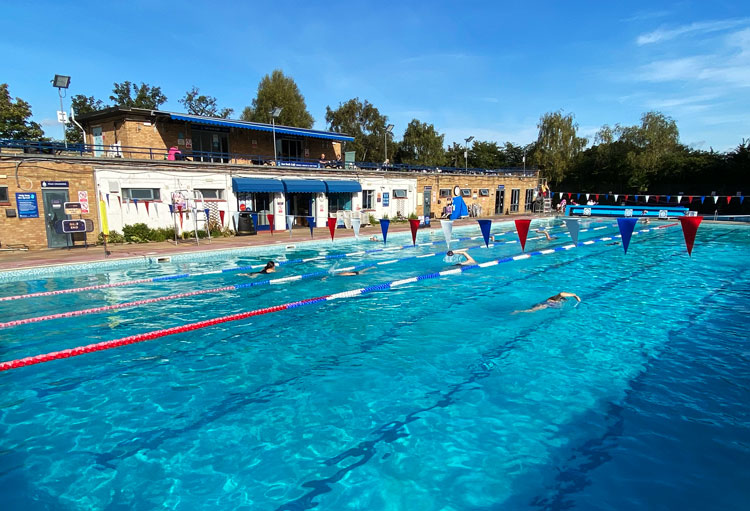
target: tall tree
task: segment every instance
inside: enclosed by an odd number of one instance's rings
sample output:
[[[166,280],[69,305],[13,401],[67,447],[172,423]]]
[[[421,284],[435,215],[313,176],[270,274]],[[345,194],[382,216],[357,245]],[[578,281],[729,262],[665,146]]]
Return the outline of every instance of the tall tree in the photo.
[[[223,118],[227,118],[233,113],[233,109],[229,108],[219,108],[215,97],[200,94],[199,89],[193,85],[191,90],[186,92],[184,97],[178,101],[186,108],[188,113],[195,115],[215,117]]]
[[[93,96],[87,96],[79,94],[71,97],[71,107],[76,117],[86,114],[101,110],[108,107],[100,100],[95,99]],[[77,126],[71,122],[66,126],[66,138],[69,143],[83,143],[83,137],[81,132]]]
[[[496,142],[484,141],[474,141],[469,151],[469,166],[474,168],[495,169],[505,166],[505,157],[502,151]]]
[[[537,126],[539,130],[535,155],[536,161],[545,176],[553,183],[558,183],[564,179],[566,172],[571,166],[576,155],[585,147],[587,140],[577,136],[578,125],[575,121],[573,114],[563,115],[561,111],[543,114]]]
[[[444,136],[437,132],[432,124],[423,123],[414,118],[408,125],[404,133],[397,156],[397,160],[401,163],[413,165],[435,166],[442,165],[445,159],[444,140]]]
[[[679,132],[675,121],[669,117],[659,112],[653,111],[642,114],[640,126],[622,127],[618,126],[619,140],[632,145],[635,149],[628,153],[628,158],[634,171],[630,179],[630,185],[638,189],[647,190],[650,181],[656,176],[661,159],[679,149]]]
[[[142,82],[139,86],[129,81],[125,81],[120,83],[115,82],[113,88],[113,94],[110,98],[116,106],[131,108],[156,109],[168,100],[162,92],[160,87],[149,85]]]
[[[362,161],[382,162],[385,158],[385,138],[387,117],[381,114],[376,107],[366,100],[362,102],[356,97],[344,103],[340,103],[337,109],[333,110],[329,105],[326,109],[326,121],[329,130],[339,133],[343,133],[354,137],[355,141],[346,143],[345,151],[355,151],[355,160]],[[395,154],[393,148],[389,150],[389,154]]]
[[[8,84],[0,84],[0,138],[17,139],[37,140],[42,138],[44,133],[40,125],[35,122],[30,120],[32,113],[29,103],[17,97],[13,100],[10,95]]]
[[[465,148],[464,146],[454,141],[445,151],[445,165],[458,168],[462,168],[466,166],[466,161],[464,156]]]
[[[284,75],[282,71],[277,69],[273,71],[271,75],[265,75],[259,84],[256,98],[252,100],[252,105],[245,108],[241,116],[242,120],[265,123],[272,123],[271,112],[276,107],[283,108],[280,115],[275,122],[282,125],[306,128],[312,128],[314,119],[307,109],[304,97],[293,79]]]

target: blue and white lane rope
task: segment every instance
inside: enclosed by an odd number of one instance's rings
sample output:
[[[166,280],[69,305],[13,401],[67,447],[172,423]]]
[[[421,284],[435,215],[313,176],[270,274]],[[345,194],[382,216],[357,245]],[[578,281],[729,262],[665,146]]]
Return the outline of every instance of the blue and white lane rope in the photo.
[[[207,294],[236,291],[242,289],[267,285],[282,284],[312,278],[329,276],[342,271],[358,271],[369,268],[397,263],[409,260],[433,257],[443,255],[447,252],[438,252],[382,261],[332,270],[328,270],[261,281],[256,281],[208,289],[194,291],[97,307],[9,321],[0,323],[0,329],[7,328],[49,320],[73,317],[146,305],[166,301]],[[411,278],[405,279],[403,283],[410,282],[452,274],[460,273],[468,269],[488,267],[511,261],[526,259],[536,255],[545,255],[577,247],[571,244],[500,259],[474,265],[465,265],[458,268]],[[598,242],[609,241],[622,236],[618,234],[612,237],[607,237],[579,242],[577,246],[585,246]],[[470,250],[490,248],[495,246],[491,244],[487,247],[482,245],[466,248]],[[649,232],[650,228],[632,233],[636,235],[640,232]],[[508,244],[517,243],[516,239],[503,243]],[[654,230],[665,227],[655,227]]]
[[[0,302],[39,297],[52,296],[118,287],[175,280],[208,275],[218,275],[226,273],[262,269],[266,264],[256,264],[244,266],[227,268],[205,272],[176,274],[126,281],[73,288],[0,297]],[[329,259],[337,259],[381,252],[397,251],[414,247],[408,244],[400,246],[380,248],[341,254],[330,254],[308,258],[283,261],[278,262],[279,265],[289,265]],[[482,235],[453,239],[450,242],[459,242],[482,239]],[[445,240],[438,240],[431,242],[419,243],[415,246],[425,247],[445,243]],[[502,236],[517,232],[513,230],[494,234],[494,236]],[[617,224],[611,224],[593,229],[606,228]],[[585,232],[590,229],[583,229],[579,232]],[[538,239],[541,237],[529,238],[529,240]]]

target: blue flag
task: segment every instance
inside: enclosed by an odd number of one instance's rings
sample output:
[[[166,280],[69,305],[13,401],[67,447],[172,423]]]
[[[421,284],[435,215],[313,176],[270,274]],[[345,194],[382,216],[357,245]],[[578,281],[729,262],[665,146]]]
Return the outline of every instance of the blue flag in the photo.
[[[609,194],[605,194],[605,199],[608,200],[609,196]]]
[[[742,204],[744,200],[744,196],[741,196],[740,199],[740,204]]]
[[[701,203],[703,204],[705,200],[705,196],[701,196]]]
[[[390,222],[390,220],[385,219],[381,219],[380,221],[381,231],[383,236],[383,240],[384,244],[386,244],[387,238],[387,234]]]
[[[487,219],[482,219],[478,220],[479,225],[486,245],[488,248],[491,226],[491,220]]]
[[[311,238],[313,238],[314,220],[315,219],[311,216],[307,216],[309,217],[306,217],[310,231],[311,235]]]
[[[671,197],[671,195],[667,195],[666,198],[667,204],[670,201]]]
[[[623,247],[626,255],[628,248],[632,235],[635,226],[638,220],[637,218],[618,218],[618,226],[620,231]]]

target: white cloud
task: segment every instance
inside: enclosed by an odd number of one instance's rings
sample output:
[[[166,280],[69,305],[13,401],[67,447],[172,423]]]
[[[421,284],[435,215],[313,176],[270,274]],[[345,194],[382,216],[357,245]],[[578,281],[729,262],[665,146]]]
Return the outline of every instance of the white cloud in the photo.
[[[651,32],[639,35],[636,40],[638,45],[643,45],[664,42],[684,35],[693,34],[705,34],[714,32],[727,30],[732,28],[750,23],[750,18],[740,18],[736,19],[722,20],[702,22],[698,22],[669,29],[665,28],[660,28]]]

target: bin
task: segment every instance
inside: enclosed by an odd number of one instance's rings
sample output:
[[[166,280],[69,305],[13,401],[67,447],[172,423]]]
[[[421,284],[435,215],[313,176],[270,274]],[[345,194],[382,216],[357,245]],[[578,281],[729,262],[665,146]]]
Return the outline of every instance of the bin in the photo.
[[[251,214],[250,212],[240,212],[238,217],[237,234],[238,236],[255,235],[257,234],[256,228]]]

